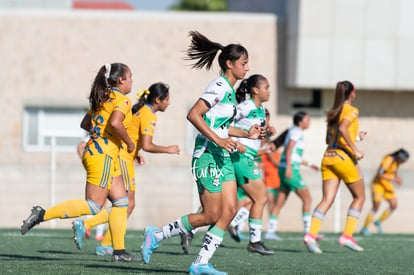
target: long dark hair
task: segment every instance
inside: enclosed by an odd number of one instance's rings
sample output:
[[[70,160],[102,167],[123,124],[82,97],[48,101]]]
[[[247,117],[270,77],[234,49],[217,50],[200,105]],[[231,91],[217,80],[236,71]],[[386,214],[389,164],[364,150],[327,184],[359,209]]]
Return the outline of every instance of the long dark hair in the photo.
[[[126,79],[126,74],[129,70],[128,66],[124,64],[120,63],[113,63],[111,64],[107,64],[101,67],[98,72],[96,76],[92,85],[89,97],[89,102],[91,110],[95,112],[99,111],[102,107],[103,103],[109,99],[111,92],[111,88],[117,86],[119,77]]]
[[[169,87],[166,83],[158,82],[153,84],[147,89],[149,90],[143,90],[139,92],[137,96],[138,102],[132,106],[132,113],[134,114],[145,104],[153,104],[158,97],[160,101],[161,101],[168,97],[169,93]],[[138,99],[138,95],[140,95],[139,97]]]
[[[398,159],[397,158],[401,160],[402,161],[407,161],[409,158],[409,153],[404,149],[402,148],[390,154],[390,157],[391,155],[394,159]]]
[[[337,124],[345,100],[347,100],[354,89],[354,85],[349,81],[340,81],[342,82],[338,82],[336,86],[335,97],[333,105],[329,111],[327,113],[327,119],[328,127]]]
[[[258,87],[260,81],[262,80],[266,80],[267,79],[263,76],[259,74],[255,74],[246,79],[243,79],[240,84],[236,91],[236,99],[237,103],[240,103],[246,100],[246,95],[249,94],[251,98],[251,94],[253,87]]]
[[[244,53],[248,58],[248,52],[242,45],[238,44],[231,44],[224,46],[219,43],[211,41],[206,37],[197,31],[190,31],[189,35],[191,38],[191,43],[187,50],[185,60],[196,61],[190,66],[193,68],[201,69],[205,66],[208,71],[211,67],[213,62],[216,55],[219,50],[222,50],[218,57],[219,66],[224,74],[228,69],[226,62],[228,59],[232,62],[237,61]]]

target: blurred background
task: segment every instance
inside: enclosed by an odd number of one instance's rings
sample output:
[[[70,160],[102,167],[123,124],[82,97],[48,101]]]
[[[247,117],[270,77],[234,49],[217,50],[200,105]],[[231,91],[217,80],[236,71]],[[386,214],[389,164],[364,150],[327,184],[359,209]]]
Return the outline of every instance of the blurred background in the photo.
[[[189,43],[188,32],[196,29],[212,40],[223,44],[240,43],[248,49],[250,74],[260,73],[267,77],[271,85],[271,98],[266,107],[271,111],[271,123],[280,133],[292,124],[292,115],[300,109],[311,114],[311,126],[305,133],[305,159],[319,164],[325,147],[325,111],[331,107],[336,82],[349,79],[357,88],[356,106],[360,109],[360,129],[369,132],[365,140],[357,145],[366,155],[361,162],[367,189],[367,196],[362,219],[372,206],[369,185],[384,155],[403,147],[414,155],[414,81],[412,66],[414,62],[414,0],[191,0],[0,0],[0,73],[3,114],[0,118],[0,185],[1,227],[19,227],[34,205],[49,206],[67,199],[84,197],[85,173],[75,147],[85,136],[78,125],[88,108],[89,89],[98,70],[104,63],[123,62],[132,69],[134,83],[130,97],[134,102],[136,92],[158,81],[170,84],[171,104],[165,113],[159,113],[154,141],[162,145],[178,144],[183,152],[179,155],[153,155],[145,153],[146,166],[136,168],[136,207],[128,223],[129,229],[140,229],[150,224],[159,226],[198,207],[198,199],[190,168],[191,154],[196,131],[186,120],[186,113],[212,79],[220,74],[216,65],[211,71],[192,70],[182,58]],[[414,161],[410,160],[399,168],[404,184],[397,191],[399,207],[382,228],[387,232],[413,233]],[[351,197],[342,185],[335,207],[327,215],[322,231],[337,231],[342,229]],[[279,225],[280,231],[302,231],[301,204],[293,194],[280,215]],[[311,191],[314,207],[321,197],[321,174],[302,168],[302,174]],[[70,221],[59,221],[39,225],[43,227],[70,228]]]

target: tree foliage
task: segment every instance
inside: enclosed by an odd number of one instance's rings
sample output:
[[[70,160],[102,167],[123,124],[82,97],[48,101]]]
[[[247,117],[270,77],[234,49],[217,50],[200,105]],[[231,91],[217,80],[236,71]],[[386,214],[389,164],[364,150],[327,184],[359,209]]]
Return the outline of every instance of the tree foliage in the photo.
[[[177,10],[196,11],[228,11],[228,7],[227,0],[179,0],[179,2],[173,6],[172,5],[172,10]]]

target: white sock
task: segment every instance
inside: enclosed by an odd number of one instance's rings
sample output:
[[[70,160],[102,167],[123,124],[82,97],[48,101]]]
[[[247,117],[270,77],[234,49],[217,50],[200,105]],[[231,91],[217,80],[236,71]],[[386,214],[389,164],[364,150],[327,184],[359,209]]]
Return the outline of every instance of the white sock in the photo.
[[[218,247],[219,247],[223,240],[224,239],[220,237],[213,234],[209,231],[208,231],[205,236],[203,244],[196,259],[194,263],[198,265],[207,264],[212,256]]]
[[[95,227],[95,237],[98,237],[104,235],[104,232],[106,228],[106,224],[104,223],[105,224],[101,224]]]
[[[241,207],[238,211],[236,215],[233,219],[230,224],[231,225],[235,227],[238,227],[239,223],[243,220],[247,219],[247,218],[249,215],[249,210],[247,208],[243,207]]]
[[[155,237],[159,242],[166,239],[179,235],[181,233],[187,233],[187,231],[183,226],[181,222],[181,218],[178,219],[164,226],[160,229],[155,232]]]
[[[278,217],[276,216],[271,216],[271,218],[269,219],[267,231],[269,233],[275,233],[277,231],[278,225]]]
[[[308,212],[306,215],[306,212],[303,216],[303,221],[305,232],[306,233],[308,233],[310,229],[312,216]]]
[[[262,224],[262,220],[260,219],[249,219],[249,224],[250,242],[253,243],[258,242],[261,240]]]

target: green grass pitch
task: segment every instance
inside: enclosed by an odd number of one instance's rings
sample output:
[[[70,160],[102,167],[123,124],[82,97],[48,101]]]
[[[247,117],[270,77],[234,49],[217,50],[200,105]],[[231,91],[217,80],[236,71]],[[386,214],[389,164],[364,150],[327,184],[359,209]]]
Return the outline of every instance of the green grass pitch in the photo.
[[[356,236],[357,241],[366,250],[358,254],[338,245],[338,234],[326,234],[325,239],[320,241],[320,246],[324,253],[320,255],[310,254],[303,245],[301,233],[282,233],[283,241],[269,241],[265,242],[267,246],[276,250],[275,256],[264,256],[248,253],[246,249],[247,241],[236,243],[226,235],[222,246],[217,251],[211,262],[217,269],[233,274],[409,274],[414,274],[414,235],[395,234],[375,235],[368,237]],[[134,263],[112,263],[109,256],[105,257],[94,255],[94,250],[97,243],[94,239],[85,240],[83,251],[77,250],[72,239],[73,230],[51,230],[34,228],[23,237],[17,229],[0,229],[0,274],[142,274],[186,274],[191,263],[197,255],[204,233],[200,231],[193,241],[189,255],[184,255],[180,246],[180,237],[164,241],[152,256],[150,264],[146,265],[142,262]],[[142,231],[128,231],[126,238],[126,247],[129,252],[140,257],[139,250],[143,240]]]

